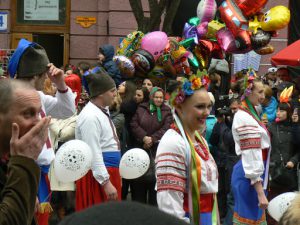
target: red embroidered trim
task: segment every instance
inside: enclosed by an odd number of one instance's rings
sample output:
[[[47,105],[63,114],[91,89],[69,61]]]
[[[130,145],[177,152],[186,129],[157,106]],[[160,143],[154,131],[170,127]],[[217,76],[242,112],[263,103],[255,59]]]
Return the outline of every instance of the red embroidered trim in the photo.
[[[261,218],[260,219],[255,221],[256,220],[247,219],[249,218],[244,218],[238,215],[237,212],[234,212],[233,221],[235,224],[242,225],[265,225],[266,223],[266,218],[265,213],[263,213]]]
[[[195,150],[200,157],[204,160],[207,161],[209,159],[209,155],[208,146],[205,145],[202,141],[203,140],[201,140],[196,137],[197,143],[200,145],[194,145]],[[175,123],[172,123],[170,127],[178,133],[180,134],[180,132],[178,128]]]
[[[194,145],[194,147],[198,155],[205,161],[207,161],[209,158],[209,152],[205,145],[198,140],[197,143],[200,145]]]
[[[240,149],[243,150],[252,149],[254,148],[261,149],[261,138],[247,138],[249,139],[244,139],[240,140]]]

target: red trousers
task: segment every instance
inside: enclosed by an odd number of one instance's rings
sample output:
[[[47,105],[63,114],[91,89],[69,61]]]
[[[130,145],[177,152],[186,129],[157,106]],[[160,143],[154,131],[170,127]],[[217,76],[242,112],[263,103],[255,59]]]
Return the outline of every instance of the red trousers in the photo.
[[[92,206],[96,204],[102,203],[107,201],[107,198],[105,192],[103,188],[96,180],[93,176],[91,169],[85,176],[76,182],[76,202],[75,211],[79,211]],[[121,178],[119,172],[119,168],[107,167],[107,170],[110,176],[110,180],[113,186],[117,189],[118,195],[118,200],[121,200]]]

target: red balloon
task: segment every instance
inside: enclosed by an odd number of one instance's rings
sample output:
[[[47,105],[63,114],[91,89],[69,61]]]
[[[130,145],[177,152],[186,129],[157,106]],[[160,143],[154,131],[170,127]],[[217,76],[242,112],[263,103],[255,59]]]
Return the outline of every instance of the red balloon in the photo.
[[[224,59],[224,55],[220,46],[217,42],[215,42],[207,40],[199,40],[199,46],[202,51],[204,51],[204,54],[210,57],[218,59]]]
[[[220,15],[223,21],[226,25],[229,30],[236,36],[240,30],[248,30],[248,21],[244,16],[242,12],[233,0],[224,0],[219,8]]]
[[[243,12],[244,16],[249,17],[254,15],[261,10],[265,6],[268,1],[269,0],[235,0],[236,3],[241,10]]]
[[[250,51],[251,47],[251,40],[250,35],[248,31],[240,30],[242,31],[239,31],[235,38],[236,41],[236,45],[239,50],[245,50],[249,49]]]

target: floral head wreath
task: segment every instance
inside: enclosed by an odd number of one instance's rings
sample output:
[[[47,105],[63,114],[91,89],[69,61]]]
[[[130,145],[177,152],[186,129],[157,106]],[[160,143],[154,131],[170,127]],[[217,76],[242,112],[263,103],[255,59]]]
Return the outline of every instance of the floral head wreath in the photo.
[[[244,82],[243,86],[244,92],[241,98],[241,100],[243,100],[247,97],[252,93],[253,85],[255,84],[253,84],[256,77],[257,77],[255,71],[252,69],[248,69],[247,75],[246,73],[244,77]]]
[[[197,73],[195,76],[195,74],[190,76],[188,79],[186,78],[185,77],[177,89],[173,92],[171,97],[170,102],[173,106],[179,105],[184,102],[185,99],[189,96],[193,95],[195,91],[203,87],[206,87],[209,82],[208,77],[209,76],[204,76]]]

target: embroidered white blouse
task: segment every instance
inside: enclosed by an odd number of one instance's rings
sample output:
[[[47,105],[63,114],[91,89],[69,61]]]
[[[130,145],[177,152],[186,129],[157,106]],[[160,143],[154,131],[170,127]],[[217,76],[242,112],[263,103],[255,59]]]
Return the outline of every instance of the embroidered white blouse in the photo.
[[[186,172],[189,167],[186,161],[186,147],[185,142],[182,136],[172,129],[169,129],[164,135],[161,140],[158,147],[156,157],[157,194],[158,207],[162,210],[179,218],[189,222],[189,219],[185,217],[185,212],[183,208],[184,194],[188,194]],[[196,153],[197,157],[201,158],[201,187],[200,194],[209,193],[216,193],[218,190],[218,173],[216,165],[211,155],[210,156],[209,160],[205,161]]]
[[[242,163],[245,173],[245,177],[251,180],[251,184],[253,184],[260,180],[265,170],[264,164],[262,156],[262,149],[270,148],[270,138],[266,130],[262,127],[259,124],[250,114],[242,110],[238,110],[234,117],[232,128],[233,137],[235,142],[235,146],[236,154],[241,156]]]

